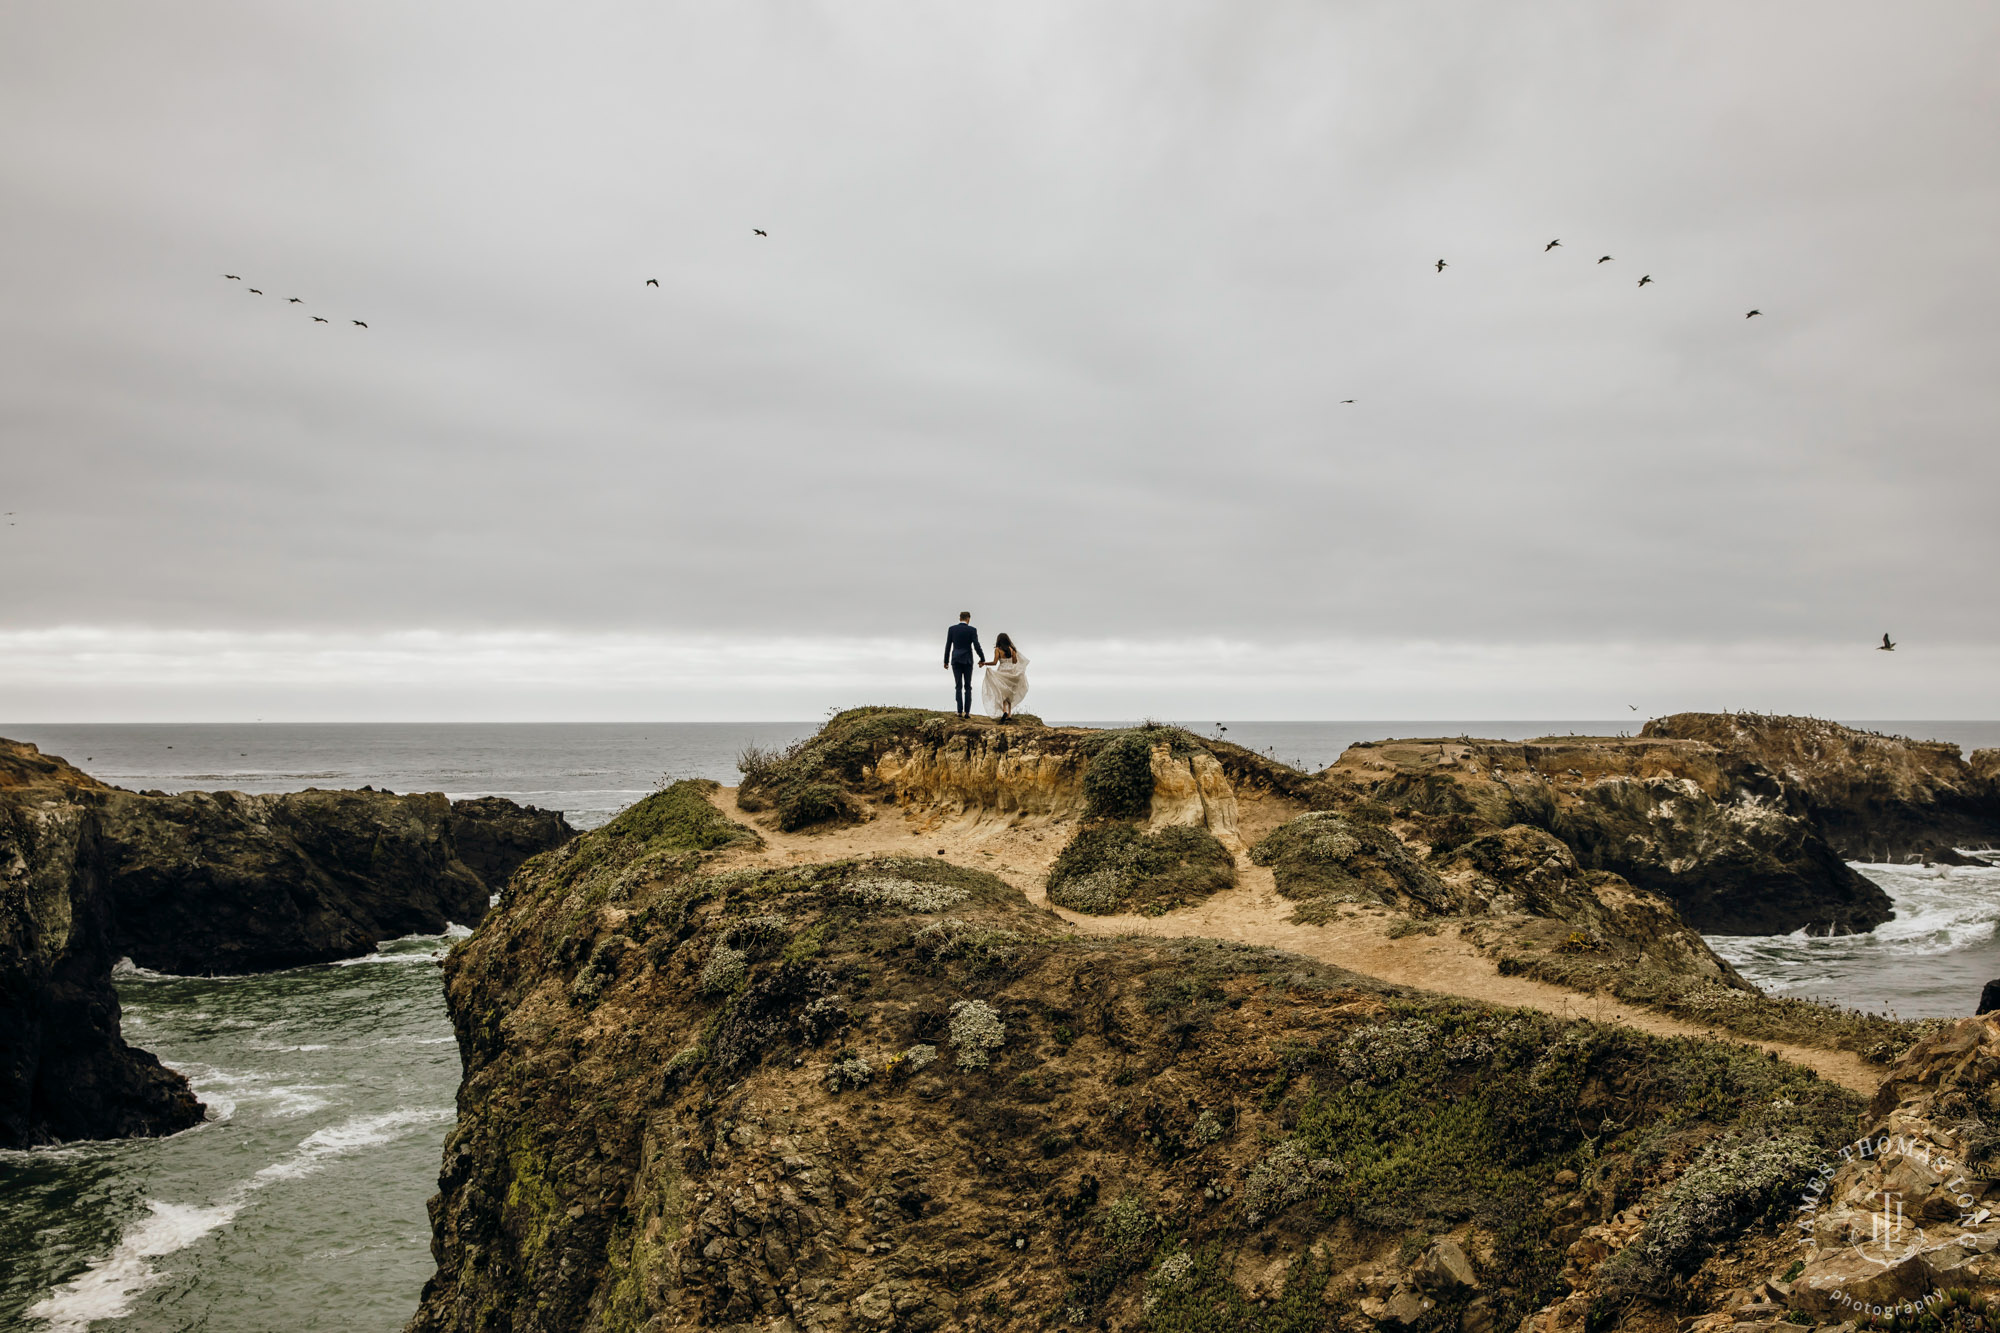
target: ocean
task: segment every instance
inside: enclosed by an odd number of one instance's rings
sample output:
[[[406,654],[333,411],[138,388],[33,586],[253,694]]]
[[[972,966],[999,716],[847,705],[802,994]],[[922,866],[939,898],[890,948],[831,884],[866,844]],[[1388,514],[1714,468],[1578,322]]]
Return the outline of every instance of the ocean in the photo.
[[[391,1333],[404,1325],[432,1268],[426,1207],[453,1114],[459,1067],[436,966],[456,932],[386,942],[367,958],[247,978],[178,978],[122,966],[117,977],[127,1036],[188,1075],[212,1114],[208,1123],[168,1139],[94,1143],[0,1155],[0,1329],[263,1332],[273,1329]],[[578,827],[594,827],[664,781],[687,776],[734,781],[734,759],[746,744],[781,745],[814,730],[816,723],[725,724],[291,725],[0,725],[0,735],[32,742],[107,781],[133,789],[274,791],[368,785],[462,797],[493,794],[565,812]],[[1897,921],[1858,938],[1716,937],[1711,943],[1760,986],[1908,1016],[1968,1013],[1982,983],[2000,975],[2000,870],[1859,866],[1896,900]],[[1473,735],[1500,739],[1637,730],[1633,721],[1198,722],[1187,725],[1305,767],[1324,767],[1352,741],[1397,736]],[[1965,750],[2000,745],[2000,722],[1859,722],[1855,726],[1958,742]]]

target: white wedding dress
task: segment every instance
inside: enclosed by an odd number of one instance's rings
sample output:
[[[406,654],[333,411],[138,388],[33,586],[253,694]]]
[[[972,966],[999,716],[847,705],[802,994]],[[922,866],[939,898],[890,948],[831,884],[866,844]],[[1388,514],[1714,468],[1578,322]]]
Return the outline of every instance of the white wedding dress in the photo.
[[[1026,657],[1018,657],[1012,660],[1000,659],[986,669],[982,683],[983,699],[987,712],[997,718],[1006,713],[1015,711],[1028,692],[1029,687],[1025,669],[1028,664]]]

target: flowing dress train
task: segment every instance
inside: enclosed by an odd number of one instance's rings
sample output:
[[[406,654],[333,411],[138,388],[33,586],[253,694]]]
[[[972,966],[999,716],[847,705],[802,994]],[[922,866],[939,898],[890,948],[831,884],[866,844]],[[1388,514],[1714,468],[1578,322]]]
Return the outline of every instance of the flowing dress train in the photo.
[[[985,670],[982,685],[983,700],[987,711],[995,718],[1016,710],[1028,692],[1028,682],[1025,671],[1027,659],[1022,657],[1012,660],[999,660]]]

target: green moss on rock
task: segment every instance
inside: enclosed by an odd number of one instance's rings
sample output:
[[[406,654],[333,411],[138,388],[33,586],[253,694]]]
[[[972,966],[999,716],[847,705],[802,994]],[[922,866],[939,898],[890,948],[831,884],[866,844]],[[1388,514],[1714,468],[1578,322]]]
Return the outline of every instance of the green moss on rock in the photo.
[[[1303,814],[1270,833],[1251,850],[1252,861],[1272,868],[1278,894],[1299,902],[1295,920],[1321,923],[1333,917],[1340,903],[1382,904],[1425,914],[1448,913],[1454,905],[1450,888],[1411,854],[1387,828],[1328,810]]]
[[[1200,900],[1235,885],[1234,858],[1211,832],[1191,826],[1174,826],[1150,833],[1123,822],[1103,822],[1084,826],[1059,855],[1046,881],[1050,902],[1070,910],[1099,915],[1135,911],[1154,916]]]

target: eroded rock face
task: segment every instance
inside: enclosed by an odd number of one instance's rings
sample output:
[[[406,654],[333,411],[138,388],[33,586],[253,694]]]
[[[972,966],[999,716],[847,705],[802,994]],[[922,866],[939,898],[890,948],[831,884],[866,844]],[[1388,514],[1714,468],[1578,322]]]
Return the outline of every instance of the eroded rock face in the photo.
[[[14,1148],[58,1140],[159,1135],[198,1124],[203,1114],[184,1077],[163,1067],[153,1055],[125,1044],[119,1029],[120,1005],[110,977],[115,954],[110,929],[111,904],[94,799],[107,789],[92,779],[30,745],[0,740],[0,1147]]]
[[[1829,844],[1844,858],[1863,861],[1923,859],[1959,846],[2000,846],[2000,751],[1978,751],[1967,762],[1956,745],[1862,732],[1816,718],[1747,714],[1679,714],[1647,722],[1644,736],[1700,741],[1760,765],[1815,816]]]
[[[1568,845],[1585,868],[1610,871],[1673,902],[1688,924],[1710,933],[1775,934],[1804,929],[1818,933],[1865,931],[1891,917],[1887,894],[1847,865],[1824,838],[1806,799],[1752,759],[1700,739],[1569,738],[1520,743],[1447,739],[1357,743],[1325,774],[1329,779],[1357,787],[1382,804],[1441,822],[1463,819],[1476,829],[1526,824],[1544,829]]]
[[[448,923],[475,924],[484,916],[490,890],[456,857],[450,830],[451,805],[442,795],[393,795],[374,791],[309,791],[283,794],[199,793],[149,796],[113,790],[100,797],[106,861],[115,903],[115,947],[142,966],[174,974],[230,974],[284,968],[368,953],[381,939],[442,931]]]
[[[457,858],[492,892],[498,892],[522,863],[577,836],[562,813],[519,804],[501,797],[492,796],[452,801],[447,823]]]

